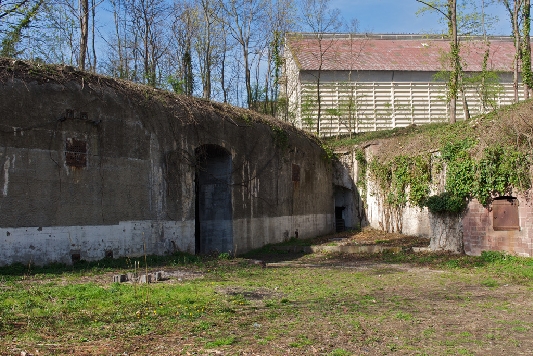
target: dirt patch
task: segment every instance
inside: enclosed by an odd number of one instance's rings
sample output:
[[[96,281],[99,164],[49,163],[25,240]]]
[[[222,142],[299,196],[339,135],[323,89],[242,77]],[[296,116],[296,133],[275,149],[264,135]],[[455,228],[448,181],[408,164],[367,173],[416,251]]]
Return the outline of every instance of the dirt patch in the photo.
[[[247,300],[261,300],[274,298],[278,298],[282,296],[282,294],[276,291],[265,288],[260,288],[248,289],[240,287],[229,287],[217,289],[217,293],[235,297],[236,296],[241,297]]]
[[[313,241],[313,244],[320,245],[329,244],[333,243],[337,245],[376,245],[402,247],[406,248],[415,247],[425,247],[429,246],[430,240],[429,238],[415,236],[411,236],[398,233],[390,233],[370,228],[366,228],[359,232],[347,231],[319,238]]]

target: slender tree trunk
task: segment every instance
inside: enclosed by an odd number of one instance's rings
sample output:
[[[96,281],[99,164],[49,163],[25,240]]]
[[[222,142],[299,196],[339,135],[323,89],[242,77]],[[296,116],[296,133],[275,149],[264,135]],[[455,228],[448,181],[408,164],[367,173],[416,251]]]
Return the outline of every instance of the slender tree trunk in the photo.
[[[521,2],[515,0],[513,9],[512,22],[515,47],[515,56],[513,66],[513,79],[514,97],[514,101],[517,102],[519,101],[518,86],[519,68],[519,64],[521,56],[521,39],[519,25],[518,21],[520,5]]]
[[[459,46],[457,31],[456,2],[456,0],[448,0],[448,9],[449,31],[451,38],[451,50],[452,72],[450,78],[449,88],[450,102],[449,123],[456,123],[456,103],[458,94],[459,78],[460,67]]]
[[[211,73],[212,47],[212,35],[214,10],[212,1],[206,0],[201,1],[201,5],[203,12],[204,24],[203,24],[205,33],[199,37],[199,41],[202,45],[199,46],[198,54],[203,65],[200,66],[202,74],[203,96],[204,99],[209,100],[211,96]]]
[[[80,44],[78,66],[83,72],[86,68],[86,57],[88,52],[87,47],[88,49],[88,39],[89,17],[89,4],[88,0],[80,0],[79,4],[80,18],[79,16],[80,22]]]
[[[245,83],[247,95],[247,104],[249,109],[251,109],[252,108],[253,96],[251,84],[251,72],[249,66],[249,55],[248,51],[247,46],[243,44],[242,46],[245,70]]]
[[[96,8],[96,1],[92,0],[91,3],[92,16],[91,29],[91,43],[93,56],[92,65],[92,72],[94,73],[96,72],[97,64],[97,57],[95,45],[95,28]]]
[[[225,69],[226,49],[226,40],[224,37],[224,50],[222,54],[221,67],[221,86],[223,94],[223,103],[227,103],[228,100],[228,96],[227,89],[225,85]]]
[[[463,109],[465,120],[469,120],[470,119],[470,115],[468,102],[466,96],[466,92],[464,88],[461,91],[462,97]]]
[[[526,99],[529,99],[533,86],[533,77],[531,69],[531,53],[530,34],[531,20],[530,15],[531,9],[530,0],[524,0],[522,12],[522,39],[521,52],[522,74],[522,79],[524,86],[524,95]]]
[[[117,37],[117,44],[116,48],[118,57],[118,63],[115,65],[118,72],[118,78],[125,78],[124,73],[124,62],[122,48],[122,40],[120,32],[120,17],[119,13],[120,9],[120,3],[117,1],[113,1],[113,13],[115,24],[115,33]]]

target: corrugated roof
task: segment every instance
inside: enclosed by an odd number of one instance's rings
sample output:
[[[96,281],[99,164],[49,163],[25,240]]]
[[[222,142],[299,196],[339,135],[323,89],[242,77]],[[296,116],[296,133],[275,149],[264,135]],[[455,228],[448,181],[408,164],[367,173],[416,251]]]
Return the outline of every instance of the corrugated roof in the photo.
[[[391,71],[428,71],[435,72],[443,70],[444,54],[449,53],[450,43],[448,39],[416,35],[361,35],[357,36],[341,35],[325,35],[323,39],[319,41],[316,36],[309,34],[293,34],[287,37],[287,44],[300,70],[318,70],[322,59],[322,70]],[[490,39],[490,52],[487,69],[508,72],[512,72],[515,49],[511,38],[498,37]],[[482,71],[483,58],[486,46],[483,40],[478,38],[461,39],[460,53],[463,63],[463,71]]]

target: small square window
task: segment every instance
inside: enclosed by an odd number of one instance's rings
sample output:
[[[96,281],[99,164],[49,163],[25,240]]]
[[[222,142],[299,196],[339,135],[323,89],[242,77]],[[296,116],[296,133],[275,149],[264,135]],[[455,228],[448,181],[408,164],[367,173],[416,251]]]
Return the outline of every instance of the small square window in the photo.
[[[65,159],[68,166],[81,168],[86,167],[87,163],[87,142],[82,140],[74,139],[70,138],[66,140],[65,153]]]
[[[519,224],[518,203],[518,199],[511,197],[499,197],[494,200],[492,204],[493,222],[493,229],[496,231],[502,231],[519,230],[520,228]]]

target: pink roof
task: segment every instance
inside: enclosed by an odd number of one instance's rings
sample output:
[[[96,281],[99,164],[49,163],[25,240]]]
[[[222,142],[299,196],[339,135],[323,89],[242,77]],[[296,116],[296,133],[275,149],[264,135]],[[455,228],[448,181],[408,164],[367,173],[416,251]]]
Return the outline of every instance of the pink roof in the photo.
[[[287,44],[300,70],[318,70],[320,62],[320,53],[323,52],[322,70],[395,71],[429,71],[436,72],[443,69],[443,54],[450,52],[450,41],[440,38],[431,38],[419,35],[368,35],[357,35],[350,39],[347,35],[326,35],[321,41],[309,34],[295,34],[288,37]],[[515,49],[511,38],[490,38],[490,52],[487,69],[508,72],[512,72]],[[460,53],[463,63],[463,71],[480,71],[486,46],[481,38],[461,40]]]

